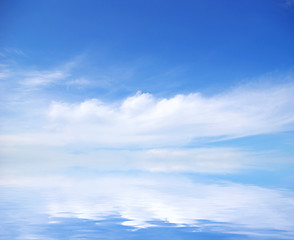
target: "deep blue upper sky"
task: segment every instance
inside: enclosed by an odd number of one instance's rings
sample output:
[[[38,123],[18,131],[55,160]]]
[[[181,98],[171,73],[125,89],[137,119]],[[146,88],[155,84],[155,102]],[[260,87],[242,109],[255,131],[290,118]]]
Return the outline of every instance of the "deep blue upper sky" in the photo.
[[[2,1],[0,11],[0,45],[9,48],[20,49],[30,57],[20,58],[23,64],[52,66],[81,54],[86,54],[88,58],[87,67],[83,70],[95,75],[95,69],[105,69],[111,66],[127,67],[131,65],[137,67],[138,71],[134,78],[128,84],[134,86],[140,90],[151,92],[158,92],[159,82],[165,86],[167,92],[213,91],[227,87],[270,72],[281,71],[288,71],[293,67],[294,57],[294,30],[293,26],[294,16],[293,4],[289,1],[276,0],[242,1],[234,1],[230,0],[222,1],[210,0],[186,1],[151,1],[134,1],[130,0],[122,1],[56,1]]]

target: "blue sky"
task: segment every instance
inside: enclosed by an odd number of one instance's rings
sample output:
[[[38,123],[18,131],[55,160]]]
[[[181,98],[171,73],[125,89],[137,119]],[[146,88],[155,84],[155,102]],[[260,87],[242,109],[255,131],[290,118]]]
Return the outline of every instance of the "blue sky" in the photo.
[[[94,239],[104,234],[105,239],[118,239],[122,236],[132,239],[163,239],[172,236],[176,239],[223,239],[293,239],[294,233],[292,216],[294,212],[293,172],[294,89],[294,4],[293,0],[223,1],[205,0],[189,1],[51,1],[2,1],[0,5],[0,114],[1,194],[3,198],[0,209],[6,217],[1,217],[3,239],[50,239],[77,238]]]

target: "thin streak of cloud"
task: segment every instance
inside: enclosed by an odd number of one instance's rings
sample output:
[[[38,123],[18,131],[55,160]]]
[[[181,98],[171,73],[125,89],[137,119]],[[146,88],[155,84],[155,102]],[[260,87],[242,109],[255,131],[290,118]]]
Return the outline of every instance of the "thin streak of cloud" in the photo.
[[[14,48],[4,48],[4,50],[7,54],[11,55],[12,54],[23,56],[26,56],[25,52],[20,49]]]
[[[76,86],[80,87],[81,86],[85,86],[91,84],[91,81],[90,81],[85,78],[79,78],[71,80],[65,83],[70,86]]]
[[[14,94],[22,95],[24,93],[30,92],[30,90],[40,90],[49,86],[54,85],[64,85],[65,87],[67,81],[71,81],[70,78],[72,74],[73,69],[77,67],[77,66],[81,60],[82,56],[78,56],[66,62],[60,64],[54,67],[42,69],[31,66],[20,66],[15,62],[11,60],[12,58],[6,57],[5,60],[6,64],[0,65],[0,77],[2,76],[3,79],[6,80],[6,87],[11,93],[11,90],[17,90]]]
[[[19,82],[23,85],[27,87],[45,86],[56,82],[56,81],[65,79],[66,78],[70,75],[69,74],[61,71],[56,70],[54,71],[36,71],[28,72],[25,74],[26,76],[23,81]]]
[[[25,52],[20,49],[14,48],[2,48],[0,51],[0,57],[7,58],[8,58],[14,55],[18,56],[22,56],[22,57],[26,56]]]

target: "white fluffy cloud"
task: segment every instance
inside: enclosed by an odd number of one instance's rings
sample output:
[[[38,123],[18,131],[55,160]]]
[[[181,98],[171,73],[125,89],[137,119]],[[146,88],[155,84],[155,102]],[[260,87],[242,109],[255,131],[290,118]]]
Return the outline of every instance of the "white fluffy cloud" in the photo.
[[[294,85],[287,85],[264,88],[242,88],[218,95],[207,97],[197,93],[185,95],[179,95],[169,98],[157,98],[148,93],[138,93],[119,102],[111,103],[102,102],[98,99],[91,99],[78,103],[52,102],[47,112],[47,122],[43,122],[44,129],[38,131],[35,128],[34,133],[26,133],[11,135],[1,135],[2,143],[25,144],[58,145],[75,144],[92,144],[98,147],[159,147],[184,146],[196,140],[203,139],[217,140],[229,138],[235,138],[252,135],[272,133],[293,129],[294,125]]]
[[[102,146],[153,146],[182,146],[198,138],[232,138],[260,134],[270,133],[292,129],[294,121],[294,84],[263,89],[239,89],[226,93],[210,97],[205,97],[198,93],[179,95],[169,98],[157,98],[147,93],[138,93],[134,96],[129,97],[118,103],[106,103],[96,99],[87,100],[83,102],[73,104],[69,103],[53,102],[49,108],[48,115],[51,121],[50,127],[55,134],[66,142],[74,141],[92,143]]]

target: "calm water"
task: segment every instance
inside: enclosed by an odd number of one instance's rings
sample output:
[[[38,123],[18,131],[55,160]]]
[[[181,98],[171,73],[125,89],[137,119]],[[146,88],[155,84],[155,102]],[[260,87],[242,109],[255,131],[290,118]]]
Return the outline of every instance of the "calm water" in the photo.
[[[60,176],[56,175],[23,177],[7,180],[1,187],[1,239],[40,239],[44,240],[63,239],[294,239],[294,228],[293,224],[294,206],[293,191],[277,189],[220,181],[198,180],[194,177],[175,174],[127,174],[113,173],[111,174],[99,174],[88,176]]]

